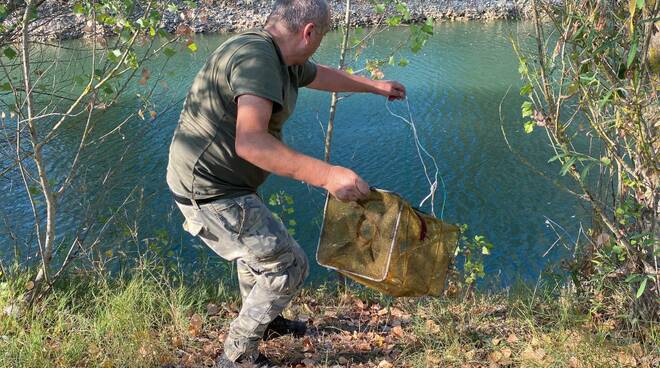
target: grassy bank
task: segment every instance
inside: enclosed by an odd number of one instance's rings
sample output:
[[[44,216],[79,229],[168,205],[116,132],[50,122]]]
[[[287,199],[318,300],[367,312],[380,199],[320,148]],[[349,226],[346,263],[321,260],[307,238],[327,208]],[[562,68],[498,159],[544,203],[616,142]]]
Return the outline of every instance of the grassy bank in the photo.
[[[507,366],[542,367],[651,367],[660,365],[656,327],[652,326],[643,332],[647,338],[640,340],[624,337],[612,323],[600,323],[591,315],[581,312],[568,291],[518,288],[493,294],[478,294],[468,298],[458,295],[441,299],[397,299],[385,298],[362,288],[325,285],[305,290],[284,315],[306,320],[309,326],[308,335],[301,339],[284,337],[261,344],[264,352],[284,366],[355,367],[489,367]],[[228,321],[235,316],[240,304],[237,294],[221,284],[175,286],[158,276],[142,271],[131,276],[107,280],[89,276],[75,276],[59,284],[48,299],[22,314],[9,313],[12,300],[26,289],[25,278],[0,279],[0,308],[6,312],[0,317],[0,367],[116,367],[209,366],[220,352]]]

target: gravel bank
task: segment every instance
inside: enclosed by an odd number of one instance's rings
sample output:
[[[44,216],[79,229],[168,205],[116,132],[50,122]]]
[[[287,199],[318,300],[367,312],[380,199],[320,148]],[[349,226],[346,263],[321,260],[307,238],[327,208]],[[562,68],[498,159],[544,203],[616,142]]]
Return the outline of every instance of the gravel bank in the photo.
[[[179,12],[164,11],[162,22],[167,32],[175,32],[177,28],[185,26],[195,33],[234,32],[256,27],[262,25],[270,10],[271,0],[240,0],[236,1],[218,0],[197,0],[199,5],[192,9],[185,6],[182,0],[167,1],[179,6]],[[407,0],[414,21],[423,21],[430,18],[440,21],[449,21],[511,19],[522,18],[526,13],[525,3],[521,0]],[[72,1],[64,0],[47,0],[40,8],[40,20],[34,24],[32,35],[40,39],[72,39],[85,37],[91,34],[91,22],[84,17],[73,15]],[[375,14],[368,0],[354,0],[352,7],[352,24],[368,27],[378,21],[379,15]],[[335,26],[343,22],[344,0],[329,0],[333,10],[333,22]],[[112,29],[106,28],[104,34],[112,35]],[[137,3],[147,3],[143,0],[138,0]]]

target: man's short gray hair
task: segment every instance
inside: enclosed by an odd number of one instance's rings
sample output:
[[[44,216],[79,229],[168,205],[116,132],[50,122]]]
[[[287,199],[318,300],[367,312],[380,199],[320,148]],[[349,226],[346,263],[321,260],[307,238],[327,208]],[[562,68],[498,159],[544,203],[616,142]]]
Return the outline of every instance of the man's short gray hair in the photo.
[[[275,0],[270,14],[266,22],[266,26],[272,24],[278,21],[284,22],[291,32],[297,32],[309,23],[313,23],[323,31],[329,30],[330,14],[330,10],[326,0]]]

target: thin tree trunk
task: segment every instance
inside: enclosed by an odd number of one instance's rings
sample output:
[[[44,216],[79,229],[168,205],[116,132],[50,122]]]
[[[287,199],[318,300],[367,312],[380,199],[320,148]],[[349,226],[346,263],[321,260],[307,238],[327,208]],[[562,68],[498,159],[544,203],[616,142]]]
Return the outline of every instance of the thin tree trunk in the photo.
[[[48,270],[52,256],[55,232],[55,217],[56,209],[55,198],[47,176],[42,154],[42,149],[39,143],[39,137],[36,124],[33,114],[32,87],[30,76],[29,43],[28,27],[29,23],[29,17],[32,1],[27,1],[26,8],[22,22],[22,70],[26,95],[27,121],[30,139],[34,152],[33,158],[36,166],[40,185],[46,206],[46,229],[40,256],[41,256],[42,265],[34,281],[33,289],[28,293],[27,298],[28,302],[33,301],[35,296],[38,296],[43,281],[48,281]],[[40,221],[36,217],[34,221]]]
[[[330,151],[334,126],[334,122],[337,106],[339,99],[337,92],[333,92],[331,99],[330,112],[325,141],[325,161],[329,161],[330,157]],[[351,2],[350,0],[346,0],[345,9],[345,25],[343,38],[341,46],[339,65],[339,69],[343,69],[345,65],[345,59],[348,47],[348,43],[351,26],[350,25],[350,10]]]

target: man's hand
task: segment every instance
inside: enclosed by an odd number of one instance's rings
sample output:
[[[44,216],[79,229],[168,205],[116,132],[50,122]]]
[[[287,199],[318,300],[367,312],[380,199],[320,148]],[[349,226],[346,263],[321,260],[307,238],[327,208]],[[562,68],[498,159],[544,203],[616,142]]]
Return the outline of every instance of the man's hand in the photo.
[[[362,76],[350,74],[344,71],[317,64],[317,73],[316,77],[312,83],[308,85],[309,88],[334,92],[368,92],[385,96],[392,100],[405,98],[406,92],[405,88],[402,84],[395,81],[385,81],[372,80]]]
[[[364,180],[351,170],[340,166],[332,166],[328,172],[326,182],[323,186],[329,193],[342,202],[354,201],[365,198],[369,195],[370,191],[369,185]]]
[[[376,90],[375,93],[388,97],[388,100],[401,100],[405,99],[406,95],[406,91],[404,86],[396,81],[391,81],[386,80],[382,81],[374,81]]]

